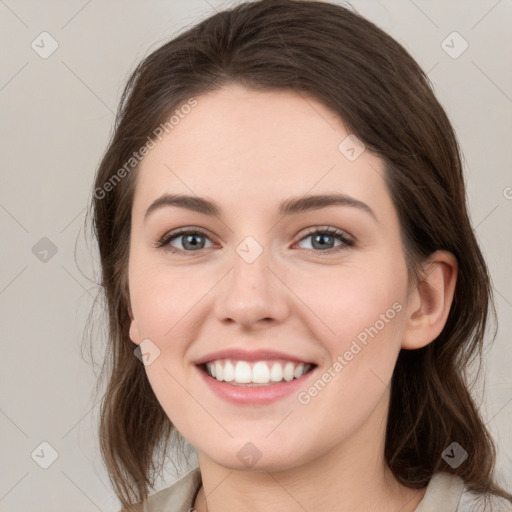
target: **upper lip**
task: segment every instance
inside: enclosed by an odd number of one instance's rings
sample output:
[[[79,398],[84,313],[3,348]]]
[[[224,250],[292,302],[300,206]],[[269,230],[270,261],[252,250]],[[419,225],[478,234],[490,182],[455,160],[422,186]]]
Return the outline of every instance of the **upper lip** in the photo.
[[[258,361],[276,359],[281,359],[301,363],[310,363],[310,362],[294,355],[269,349],[250,350],[239,348],[233,348],[231,349],[225,349],[208,354],[195,361],[195,364],[198,365],[217,360],[228,359],[250,361]]]

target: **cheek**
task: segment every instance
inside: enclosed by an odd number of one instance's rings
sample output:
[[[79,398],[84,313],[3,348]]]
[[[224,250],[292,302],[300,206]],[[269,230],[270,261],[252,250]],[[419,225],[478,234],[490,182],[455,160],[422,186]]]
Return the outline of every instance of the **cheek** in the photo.
[[[348,436],[363,423],[383,397],[391,379],[400,347],[401,335],[404,325],[404,300],[402,276],[397,273],[393,275],[380,271],[360,273],[355,268],[338,279],[322,281],[322,292],[317,295],[313,310],[322,312],[322,325],[327,325],[335,334],[323,326],[314,334],[326,350],[326,356],[317,380],[301,390],[299,398],[305,420],[311,417],[334,437],[341,439]]]
[[[192,375],[187,369],[187,350],[191,339],[195,339],[197,334],[195,330],[198,326],[198,316],[204,315],[205,302],[200,300],[208,290],[204,276],[200,277],[194,272],[179,268],[169,269],[150,261],[134,260],[130,278],[130,289],[133,311],[138,323],[141,339],[149,339],[158,347],[159,353],[152,363],[145,367],[148,380],[159,402],[174,425],[181,431],[190,432],[192,419],[197,417],[199,413],[196,402],[191,399],[190,391],[193,387]]]
[[[294,291],[304,302],[319,320],[318,324],[320,329],[316,335],[325,342],[329,340],[330,352],[349,349],[350,341],[359,337],[364,342],[366,332],[369,337],[368,330],[375,334],[374,326],[385,338],[399,331],[400,317],[399,311],[403,308],[404,293],[406,289],[406,273],[394,265],[386,266],[385,262],[369,264],[360,261],[349,265],[342,266],[338,269],[333,267],[314,276],[303,274],[294,276]]]
[[[319,399],[315,398],[315,389],[305,390],[304,402],[314,401],[315,413],[323,417],[322,402],[331,402],[336,405],[333,410],[346,412],[351,410],[352,420],[345,419],[347,431],[368,414],[380,399],[391,379],[401,344],[402,333],[404,328],[405,295],[407,290],[407,274],[405,269],[393,263],[391,257],[387,263],[383,257],[379,264],[359,263],[344,267],[324,278],[314,281],[314,285],[308,289],[314,292],[304,296],[308,297],[307,304],[320,318],[322,322],[315,322],[319,327],[312,335],[321,342],[325,350],[325,358],[322,362],[323,377],[329,382]],[[307,285],[306,280],[301,280],[297,285],[301,294],[306,293]],[[331,419],[323,418],[327,423]]]
[[[191,312],[208,290],[214,283],[214,276],[210,276],[212,284],[208,285],[209,280],[204,276],[200,276],[194,268],[177,267],[172,269],[141,258],[137,261],[135,257],[130,267],[129,281],[130,294],[133,311],[142,335],[147,338],[164,340],[166,336],[176,338],[175,333],[181,325],[184,318]]]

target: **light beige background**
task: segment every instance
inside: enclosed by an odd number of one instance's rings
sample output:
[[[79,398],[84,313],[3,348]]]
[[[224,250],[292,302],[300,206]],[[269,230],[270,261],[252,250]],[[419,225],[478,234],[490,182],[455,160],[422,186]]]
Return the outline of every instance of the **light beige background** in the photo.
[[[0,274],[0,299],[2,347],[0,362],[0,512],[115,511],[119,509],[100,458],[96,430],[98,405],[91,400],[95,376],[88,357],[80,352],[82,337],[97,288],[94,283],[98,270],[95,247],[85,241],[83,225],[95,170],[108,141],[121,92],[128,75],[142,57],[184,28],[229,4],[211,0],[152,1],[88,0],[72,1],[0,0],[0,45],[2,49],[0,71],[1,153],[0,221],[2,242]],[[486,360],[484,416],[500,447],[498,467],[502,482],[512,491],[512,374],[511,370],[512,294],[512,175],[511,171],[512,75],[510,58],[512,15],[511,0],[448,1],[408,0],[352,0],[352,6],[400,41],[427,71],[459,137],[465,160],[471,216],[493,277],[500,323],[498,337]],[[39,36],[46,30],[59,46],[47,59],[39,54],[52,48],[49,36]],[[177,476],[171,465],[159,488],[169,485]],[[455,59],[445,51],[458,52],[464,43],[455,30],[470,46]],[[54,449],[58,458],[46,470],[39,466],[50,461]],[[98,337],[98,351],[101,355],[102,340]],[[54,255],[47,239],[54,245]]]

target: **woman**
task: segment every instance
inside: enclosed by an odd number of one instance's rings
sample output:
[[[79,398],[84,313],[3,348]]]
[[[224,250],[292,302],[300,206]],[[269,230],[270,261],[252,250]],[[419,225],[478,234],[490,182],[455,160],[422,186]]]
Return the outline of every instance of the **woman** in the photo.
[[[511,510],[512,496],[494,481],[495,447],[470,393],[465,374],[468,363],[481,352],[489,312],[494,312],[488,271],[468,218],[461,162],[455,134],[423,71],[404,48],[372,23],[336,4],[289,0],[259,0],[211,16],[153,52],[133,72],[122,98],[115,132],[97,173],[92,204],[110,323],[109,381],[103,403],[100,431],[102,453],[123,510],[191,510],[215,512],[228,510],[461,511],[482,503],[494,510]],[[153,463],[156,454],[165,455],[174,434],[189,441],[197,450],[199,466],[174,485],[147,498],[160,465]]]

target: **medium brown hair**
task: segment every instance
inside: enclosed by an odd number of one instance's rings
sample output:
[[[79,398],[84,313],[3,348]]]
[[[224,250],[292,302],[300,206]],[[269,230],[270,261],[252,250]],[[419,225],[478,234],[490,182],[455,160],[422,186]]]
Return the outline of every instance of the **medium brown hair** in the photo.
[[[134,69],[122,94],[113,135],[97,171],[91,205],[101,264],[101,285],[108,313],[108,346],[101,376],[109,378],[102,403],[99,431],[102,455],[115,491],[126,510],[133,510],[130,503],[147,499],[149,486],[154,487],[154,475],[161,469],[165,456],[155,465],[155,455],[166,454],[170,441],[174,447],[180,438],[154,394],[129,336],[129,314],[128,265],[132,207],[137,166],[121,177],[119,171],[177,109],[192,98],[234,82],[256,90],[291,90],[316,98],[339,115],[349,133],[353,133],[384,162],[385,180],[399,217],[403,246],[410,277],[417,284],[421,278],[421,269],[432,253],[440,249],[452,252],[458,261],[458,275],[452,307],[441,335],[422,349],[400,351],[392,379],[391,396],[385,443],[385,458],[397,480],[411,488],[425,488],[434,473],[444,471],[460,475],[471,490],[490,493],[512,499],[493,479],[497,451],[471,394],[476,378],[470,381],[467,370],[472,362],[480,363],[488,316],[496,317],[489,273],[468,217],[460,151],[454,131],[424,71],[401,45],[374,24],[349,9],[332,3],[297,0],[265,0],[243,3],[205,19],[152,52]],[[441,458],[443,452],[454,440],[468,452],[468,459],[454,470]]]

